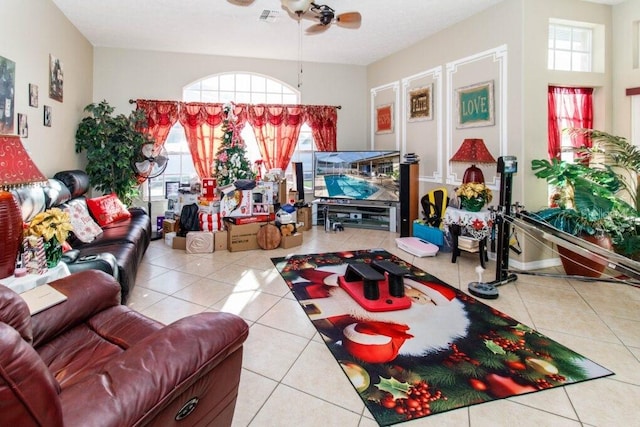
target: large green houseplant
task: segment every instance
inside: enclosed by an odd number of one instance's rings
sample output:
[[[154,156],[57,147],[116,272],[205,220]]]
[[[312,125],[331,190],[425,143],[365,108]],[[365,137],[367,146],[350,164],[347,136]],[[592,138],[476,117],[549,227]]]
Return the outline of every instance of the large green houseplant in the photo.
[[[623,254],[629,256],[638,251],[633,246],[638,246],[637,229],[638,213],[633,195],[634,184],[629,181],[629,176],[636,176],[637,172],[629,171],[630,157],[623,154],[634,152],[625,140],[600,131],[579,129],[570,131],[587,133],[593,140],[592,148],[578,150],[580,155],[573,163],[556,159],[548,160],[532,160],[532,168],[536,177],[546,180],[555,190],[552,206],[532,214],[538,218],[563,231],[576,236],[584,237],[592,241],[599,241],[605,238],[610,239],[614,249]],[[610,140],[615,141],[615,145],[607,144]],[[636,164],[640,165],[640,157]],[[627,199],[633,200],[630,204]]]
[[[143,144],[150,142],[149,137],[144,133],[138,130],[147,123],[142,111],[134,111],[128,116],[123,114],[113,115],[114,108],[105,101],[88,105],[84,110],[91,114],[81,120],[76,133],[76,153],[86,152],[87,163],[86,170],[92,186],[103,193],[116,193],[123,203],[130,205],[132,200],[138,195],[138,181],[132,165],[139,154]]]

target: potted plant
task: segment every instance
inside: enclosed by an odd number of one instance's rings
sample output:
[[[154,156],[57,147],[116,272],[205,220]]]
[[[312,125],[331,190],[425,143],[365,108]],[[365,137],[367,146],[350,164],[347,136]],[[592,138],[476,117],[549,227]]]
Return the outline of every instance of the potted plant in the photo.
[[[130,205],[131,201],[138,195],[138,180],[132,165],[139,154],[143,144],[151,142],[149,136],[139,130],[146,125],[146,119],[142,111],[134,111],[128,116],[123,114],[113,115],[114,109],[105,101],[88,105],[84,110],[92,115],[83,118],[79,125],[76,134],[76,153],[86,152],[87,162],[86,170],[92,186],[103,193],[115,193],[125,205]]]
[[[623,196],[630,186],[622,172],[614,168],[620,164],[610,156],[613,152],[606,153],[605,147],[598,143],[591,148],[578,150],[581,156],[573,162],[569,162],[556,159],[548,160],[532,160],[532,168],[536,177],[546,180],[555,190],[552,199],[551,207],[534,213],[532,215],[567,233],[578,236],[609,249],[620,249],[628,246],[631,240],[635,240],[638,211]],[[594,277],[598,277],[605,267],[597,264],[589,266],[589,271],[576,272],[576,264],[587,264],[587,260],[581,257],[577,263],[568,259],[567,249],[559,248],[561,259],[567,273]],[[590,135],[602,137],[606,133],[587,130],[574,130],[570,132],[589,132]],[[596,154],[604,154],[599,161]],[[614,137],[619,143],[621,138]],[[624,149],[624,145],[619,146]]]

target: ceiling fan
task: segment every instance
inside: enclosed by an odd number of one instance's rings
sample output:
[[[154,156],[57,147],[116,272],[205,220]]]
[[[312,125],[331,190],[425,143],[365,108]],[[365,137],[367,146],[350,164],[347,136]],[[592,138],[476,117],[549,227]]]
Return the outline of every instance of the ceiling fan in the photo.
[[[360,27],[362,19],[360,12],[348,12],[337,14],[334,9],[327,5],[321,5],[316,3],[311,0],[281,0],[282,6],[298,19],[302,18],[314,20],[319,22],[306,29],[306,34],[314,34],[322,32],[329,28],[333,23],[344,28],[356,29]],[[234,5],[246,6],[252,4],[255,0],[226,0]]]

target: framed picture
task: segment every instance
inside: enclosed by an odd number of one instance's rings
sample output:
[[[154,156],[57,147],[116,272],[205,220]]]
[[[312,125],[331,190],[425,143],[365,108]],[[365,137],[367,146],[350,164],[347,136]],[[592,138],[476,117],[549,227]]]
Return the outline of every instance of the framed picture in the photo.
[[[22,138],[28,138],[28,127],[27,116],[28,115],[19,113],[17,114],[18,120],[18,135]]]
[[[415,121],[432,120],[433,118],[432,110],[433,112],[433,83],[427,86],[410,90],[408,94],[408,112],[409,110],[408,121],[411,122]]]
[[[38,107],[38,99],[39,95],[38,90],[39,90],[38,85],[34,84],[29,84],[29,106],[32,107]]]
[[[375,112],[375,134],[388,134],[393,133],[394,129],[393,110],[393,104],[387,104],[385,105],[381,105],[376,107]]]
[[[50,65],[49,70],[49,96],[50,98],[63,103],[63,67],[61,61],[57,58],[52,55],[50,55],[49,61]]]
[[[43,123],[45,127],[51,127],[52,121],[52,108],[51,106],[47,106],[45,105],[43,109],[44,113],[43,118]]]
[[[0,134],[13,134],[14,130],[14,107],[15,77],[15,62],[4,57],[0,56],[0,82],[3,82],[0,85]]]
[[[173,196],[177,197],[179,193],[180,183],[179,181],[166,181],[165,184],[165,198],[169,199],[172,195]]]
[[[491,126],[495,125],[494,112],[494,84],[492,80],[485,82],[463,87],[456,89],[457,123],[457,128],[465,128]]]

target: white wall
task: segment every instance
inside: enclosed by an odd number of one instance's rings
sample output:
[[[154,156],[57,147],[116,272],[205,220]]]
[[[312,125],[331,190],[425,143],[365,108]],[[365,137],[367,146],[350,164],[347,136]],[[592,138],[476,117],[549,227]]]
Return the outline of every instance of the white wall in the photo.
[[[18,113],[27,114],[29,134],[22,141],[35,163],[45,175],[51,176],[59,170],[81,168],[83,164],[81,156],[76,155],[74,149],[76,128],[83,115],[83,108],[92,101],[93,67],[93,48],[88,42],[53,4],[50,0],[0,0],[0,6],[2,23],[0,27],[0,55],[16,62],[15,101],[15,118]],[[64,79],[63,103],[48,98],[48,87],[49,57],[50,53],[60,59],[63,65]],[[39,85],[39,103],[37,108],[29,107],[29,84]],[[52,127],[43,127],[43,105],[52,106]],[[14,126],[17,135],[17,122]]]
[[[260,60],[247,58],[214,56],[104,48],[95,48],[93,100],[98,101],[105,99],[120,112],[130,112],[129,99],[157,99],[182,100],[182,88],[200,79],[217,73],[228,72],[251,72],[270,76],[294,87],[297,85],[297,61]],[[366,110],[367,95],[365,67],[333,64],[304,63],[301,99],[302,104],[339,105],[337,137],[339,149],[365,149],[367,131]]]
[[[614,108],[612,133],[631,139],[631,100],[625,93],[626,89],[640,87],[640,41],[638,36],[640,17],[640,0],[628,0],[613,8],[612,20],[613,36],[613,71],[614,75],[612,89],[612,100]],[[640,129],[640,123],[635,123],[636,132]],[[640,144],[640,141],[634,141],[634,144]]]

